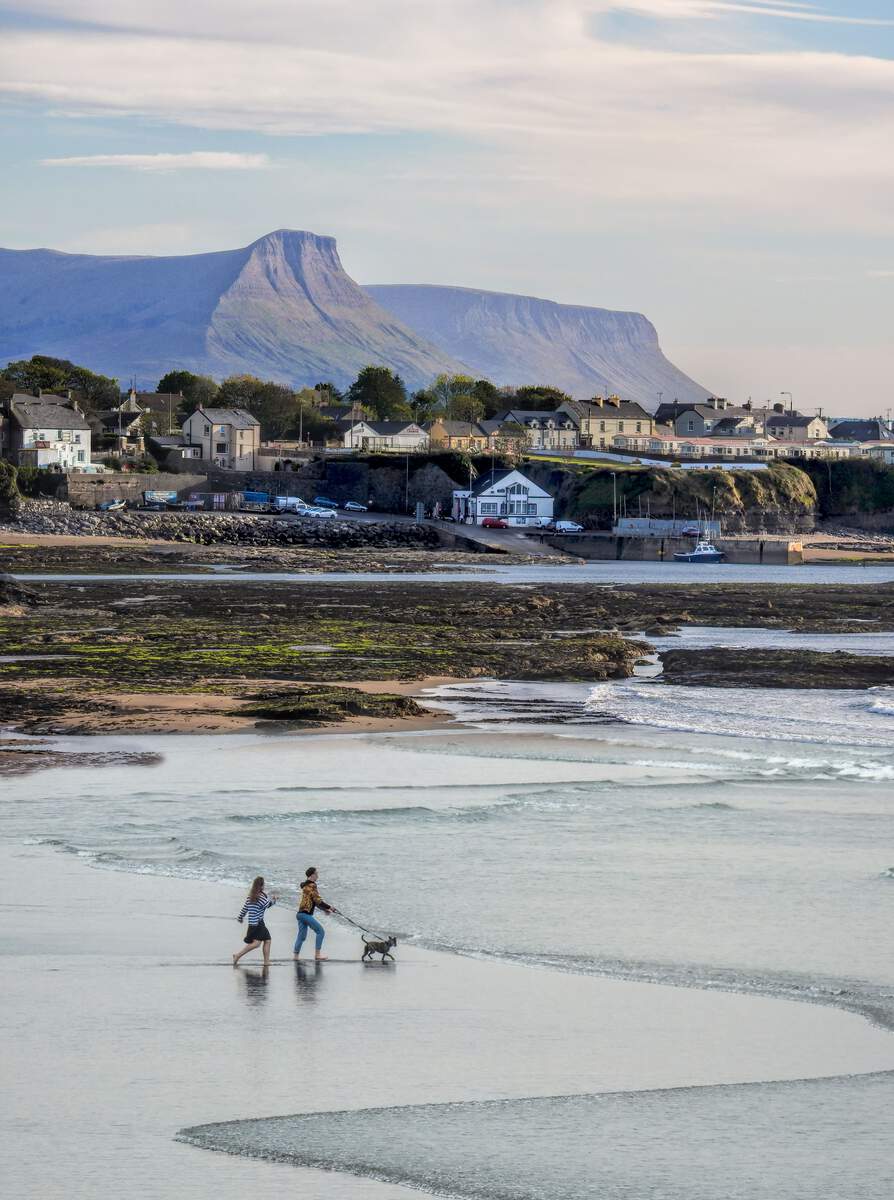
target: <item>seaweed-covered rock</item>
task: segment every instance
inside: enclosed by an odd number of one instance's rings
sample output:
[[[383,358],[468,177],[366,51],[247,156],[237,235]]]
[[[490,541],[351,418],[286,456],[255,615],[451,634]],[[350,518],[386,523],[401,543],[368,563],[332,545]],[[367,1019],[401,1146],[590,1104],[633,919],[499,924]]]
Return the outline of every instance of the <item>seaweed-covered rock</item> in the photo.
[[[733,688],[856,689],[894,685],[894,657],[857,655],[841,652],[824,652],[795,649],[732,649],[710,648],[695,650],[669,650],[662,655],[663,678],[666,683],[688,686]]]
[[[0,519],[18,517],[22,507],[22,498],[18,488],[17,477],[17,469],[10,463],[0,459]]]

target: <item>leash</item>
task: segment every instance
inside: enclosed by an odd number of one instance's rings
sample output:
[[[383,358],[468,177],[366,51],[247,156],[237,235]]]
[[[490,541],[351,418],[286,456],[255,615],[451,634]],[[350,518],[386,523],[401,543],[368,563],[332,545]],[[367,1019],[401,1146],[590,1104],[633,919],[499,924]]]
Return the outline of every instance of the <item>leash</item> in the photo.
[[[339,910],[333,909],[334,912],[351,925],[365,933],[369,933],[374,935],[376,931],[363,926]]]

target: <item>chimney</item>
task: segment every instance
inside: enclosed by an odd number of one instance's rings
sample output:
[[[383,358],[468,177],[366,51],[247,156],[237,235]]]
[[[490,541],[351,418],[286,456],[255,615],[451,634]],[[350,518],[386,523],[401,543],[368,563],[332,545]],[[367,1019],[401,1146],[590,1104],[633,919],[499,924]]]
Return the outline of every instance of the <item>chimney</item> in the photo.
[[[619,408],[621,404],[621,401],[619,396],[613,394],[607,397],[606,402],[609,405],[614,407]]]
[[[752,412],[752,403],[750,399],[745,401],[742,406],[745,411]]]
[[[780,403],[773,403],[772,410],[774,413],[781,414],[785,412],[785,408],[784,404]]]
[[[604,399],[602,395],[597,395],[592,398],[592,405],[601,409],[604,405]]]

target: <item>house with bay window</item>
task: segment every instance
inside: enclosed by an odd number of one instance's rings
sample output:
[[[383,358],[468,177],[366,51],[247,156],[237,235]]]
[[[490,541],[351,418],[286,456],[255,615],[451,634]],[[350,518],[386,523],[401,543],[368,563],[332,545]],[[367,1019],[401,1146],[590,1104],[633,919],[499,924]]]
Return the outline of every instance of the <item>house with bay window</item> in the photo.
[[[502,518],[514,526],[537,525],[553,518],[554,497],[516,469],[487,472],[478,478],[470,489],[460,489],[453,492],[453,518],[466,523],[481,524],[486,517]]]

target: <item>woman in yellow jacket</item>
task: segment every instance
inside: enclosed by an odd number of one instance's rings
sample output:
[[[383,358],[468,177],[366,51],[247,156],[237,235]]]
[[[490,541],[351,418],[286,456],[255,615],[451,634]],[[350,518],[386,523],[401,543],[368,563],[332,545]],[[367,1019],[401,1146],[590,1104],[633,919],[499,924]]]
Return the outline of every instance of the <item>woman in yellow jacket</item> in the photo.
[[[322,961],[327,957],[320,952],[325,935],[324,927],[313,916],[317,907],[328,913],[337,911],[322,899],[317,888],[318,871],[314,866],[306,869],[306,877],[300,887],[300,896],[297,914],[298,932],[293,949],[293,958],[299,960],[301,950],[309,929],[314,931],[316,940],[315,951],[315,961]]]

